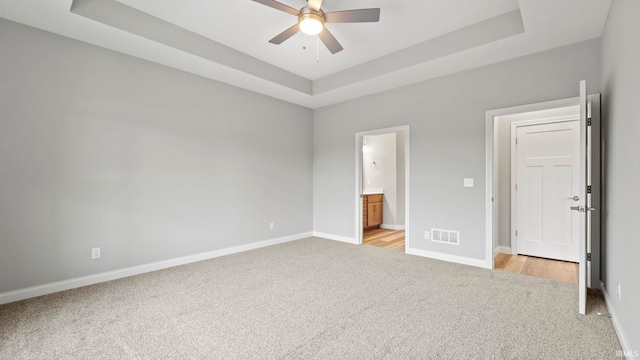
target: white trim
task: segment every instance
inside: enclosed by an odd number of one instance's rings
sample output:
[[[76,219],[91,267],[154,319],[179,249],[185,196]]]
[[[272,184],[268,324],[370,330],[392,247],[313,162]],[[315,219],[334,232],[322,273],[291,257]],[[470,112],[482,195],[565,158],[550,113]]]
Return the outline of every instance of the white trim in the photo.
[[[587,102],[588,104],[586,85],[586,81],[582,80],[579,85],[580,93],[580,136],[579,141],[580,145],[579,174],[579,195],[586,197],[579,203],[588,206],[586,195],[587,191],[586,182],[589,180],[587,172],[588,153],[587,118]],[[578,297],[579,313],[586,316],[587,287],[586,278],[586,253],[591,250],[587,249],[588,225],[588,211],[579,214],[579,236],[578,240],[579,246],[578,290]]]
[[[8,303],[81,287],[141,274],[210,259],[287,242],[307,238],[312,236],[312,232],[307,232],[274,239],[266,240],[208,252],[176,258],[142,265],[125,268],[56,282],[2,293],[0,295],[0,305]]]
[[[618,337],[621,346],[623,351],[628,354],[632,354],[636,351],[639,351],[639,349],[632,349],[628,339],[620,323],[619,318],[616,313],[612,305],[609,305],[613,302],[606,290],[604,283],[601,283],[601,288],[604,295],[605,301],[606,306],[612,321],[614,329]],[[625,356],[626,359],[630,357]]]
[[[381,223],[380,228],[391,230],[405,230],[405,225],[396,225],[386,224],[382,224]]]
[[[357,245],[359,244],[356,238],[348,237],[343,236],[324,233],[313,231],[312,236],[331,240],[343,242]]]
[[[474,266],[482,268],[487,268],[487,262],[484,260],[458,256],[440,253],[428,251],[423,250],[414,248],[406,248],[405,252],[408,254],[439,260],[455,263],[466,265]]]
[[[516,194],[517,166],[517,149],[516,145],[517,129],[521,127],[565,122],[580,121],[580,114],[578,113],[575,115],[571,115],[529,120],[514,121],[509,125],[511,126],[510,133],[510,171],[510,194]],[[514,254],[517,254],[517,238],[515,232],[517,228],[517,196],[510,196],[510,244]]]
[[[494,234],[493,218],[494,214],[494,191],[497,196],[498,192],[494,183],[494,171],[496,171],[494,167],[495,157],[498,154],[494,154],[495,140],[495,134],[496,130],[495,123],[496,110],[486,112],[486,124],[485,128],[486,144],[486,155],[485,206],[485,268],[494,269],[494,261],[493,250],[494,244],[498,243],[497,236],[497,229]]]
[[[379,135],[404,131],[405,149],[405,223],[404,227],[405,233],[405,253],[410,245],[410,233],[409,229],[410,219],[410,135],[410,125],[398,126],[355,133],[355,193],[355,240],[355,244],[362,244],[363,234],[363,226],[362,221],[363,217],[361,185],[362,183],[362,137],[366,135]],[[344,238],[338,241],[351,242],[343,240],[348,238]]]
[[[493,179],[497,179],[495,183],[491,184],[487,184],[487,186],[492,186],[492,209],[487,210],[492,212],[492,228],[497,230],[491,236],[494,249],[499,246],[499,232],[500,218],[499,213],[500,209],[499,176],[499,156],[501,151],[499,141],[495,141],[494,145],[493,164]],[[493,139],[499,139],[499,129],[496,125],[493,130]],[[492,267],[496,255],[494,251],[492,262],[491,263]]]
[[[497,256],[498,253],[511,254],[511,249],[513,248],[506,246],[496,246],[494,249],[493,257]]]
[[[493,214],[494,208],[493,204],[494,196],[494,192],[497,193],[497,189],[494,189],[495,185],[494,180],[494,157],[495,135],[494,137],[496,117],[521,113],[573,106],[579,104],[579,98],[576,97],[545,102],[492,110],[486,111],[486,141],[485,145],[486,155],[486,169],[485,223],[485,268],[494,269],[493,258],[494,244],[496,244],[497,231],[494,235],[493,222]]]

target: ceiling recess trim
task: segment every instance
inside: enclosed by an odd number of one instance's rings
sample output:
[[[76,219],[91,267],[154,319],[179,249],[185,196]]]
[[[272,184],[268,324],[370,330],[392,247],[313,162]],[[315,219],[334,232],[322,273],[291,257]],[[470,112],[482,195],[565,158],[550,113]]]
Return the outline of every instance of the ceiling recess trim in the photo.
[[[292,73],[222,44],[121,3],[114,0],[74,0],[70,10],[73,13],[104,24],[168,46],[259,78],[300,92],[308,95],[312,95],[312,81]]]
[[[373,79],[387,77],[391,74],[421,64],[524,33],[524,27],[520,10],[517,9],[428,40],[398,51],[313,81],[292,73],[210,39],[114,0],[73,0],[70,11],[75,14],[103,24],[173,48],[255,78],[255,83],[264,82],[299,93],[298,97],[312,99],[315,95],[319,95],[365,82],[369,82]]]
[[[524,33],[524,26],[520,10],[517,9],[454,31],[370,61],[313,81],[313,95],[319,94],[388,74],[440,58]]]

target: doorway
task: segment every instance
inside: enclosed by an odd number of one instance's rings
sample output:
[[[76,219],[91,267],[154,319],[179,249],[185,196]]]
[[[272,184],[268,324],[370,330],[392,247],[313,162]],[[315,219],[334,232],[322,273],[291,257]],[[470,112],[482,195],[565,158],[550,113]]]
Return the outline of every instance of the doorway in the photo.
[[[409,245],[409,125],[396,127],[380,129],[356,133],[355,139],[356,155],[356,189],[355,193],[356,207],[356,238],[358,243],[387,248],[404,252]]]
[[[571,273],[570,278],[574,278],[575,265],[571,263],[561,264],[556,260],[538,261],[542,258],[552,258],[577,262],[580,251],[567,249],[572,242],[571,236],[578,232],[575,228],[575,211],[565,211],[576,202],[575,196],[579,195],[571,181],[573,164],[558,164],[557,171],[549,171],[546,185],[540,177],[544,166],[553,166],[554,161],[566,161],[570,156],[548,154],[552,147],[534,144],[539,153],[526,159],[524,148],[521,155],[524,165],[518,170],[515,137],[520,145],[524,145],[521,138],[529,131],[536,137],[545,137],[543,133],[556,133],[552,137],[563,137],[572,131],[576,134],[559,141],[564,152],[575,153],[581,137],[575,130],[570,130],[572,121],[579,123],[580,114],[579,97],[488,111],[487,116],[487,246],[486,250],[487,268],[500,268],[509,263],[518,272],[533,275],[526,268],[529,263],[532,270],[543,273],[548,270],[541,268],[541,264],[548,263],[557,274],[561,268]],[[600,284],[599,262],[600,250],[599,213],[594,213],[595,220],[590,225],[592,240],[587,246],[589,250],[586,273],[588,287],[599,288]],[[592,125],[588,127],[595,141],[590,151],[593,161],[599,164],[599,94],[588,96]],[[556,201],[556,208],[562,209],[562,215],[555,216],[542,210],[543,203],[548,203]],[[529,249],[527,245],[544,246],[542,232],[556,232],[545,238],[556,250]],[[540,186],[547,186],[554,182],[562,186],[556,188],[553,201],[549,200]],[[599,208],[599,182],[594,184],[594,194],[590,194],[590,200]],[[519,170],[521,178],[526,177],[536,179],[529,188],[517,181]],[[533,234],[523,234],[521,228],[533,225]],[[600,177],[598,165],[592,178],[597,181]],[[524,241],[516,241],[522,237],[529,237],[530,245]],[[542,127],[536,130],[536,124],[549,124],[546,129]],[[518,212],[518,191],[520,196],[521,208]],[[556,199],[562,191],[562,199]],[[550,140],[543,138],[543,144]],[[499,253],[505,256],[496,258]],[[565,251],[570,254],[558,254]],[[526,255],[534,256],[531,260]]]

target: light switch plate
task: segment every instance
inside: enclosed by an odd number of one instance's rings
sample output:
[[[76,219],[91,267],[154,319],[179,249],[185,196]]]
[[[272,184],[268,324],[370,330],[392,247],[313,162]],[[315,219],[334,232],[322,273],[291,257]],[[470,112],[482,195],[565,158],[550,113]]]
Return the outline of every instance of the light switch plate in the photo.
[[[464,187],[473,187],[474,185],[474,179],[472,178],[465,178],[464,181]]]

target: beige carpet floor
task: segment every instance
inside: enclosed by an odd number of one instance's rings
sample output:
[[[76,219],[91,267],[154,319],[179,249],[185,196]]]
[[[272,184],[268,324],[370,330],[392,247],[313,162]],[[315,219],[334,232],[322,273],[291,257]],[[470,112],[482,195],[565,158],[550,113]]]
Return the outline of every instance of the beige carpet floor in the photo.
[[[488,270],[417,257],[388,249],[352,245],[316,238],[310,238],[54,294],[0,306],[0,359],[601,359],[614,358],[620,346],[609,318],[596,315],[597,311],[606,312],[601,295],[590,294],[588,316],[577,315],[577,289],[575,284],[494,270]]]

